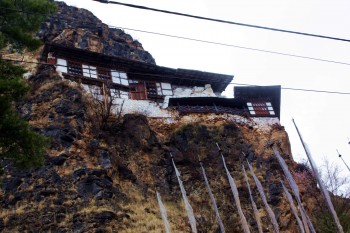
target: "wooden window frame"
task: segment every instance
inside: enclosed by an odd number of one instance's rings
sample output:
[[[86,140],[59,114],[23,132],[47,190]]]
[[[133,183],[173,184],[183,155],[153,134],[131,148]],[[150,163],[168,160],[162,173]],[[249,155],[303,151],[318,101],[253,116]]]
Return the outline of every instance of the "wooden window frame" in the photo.
[[[67,74],[79,76],[83,76],[84,75],[83,72],[82,64],[81,63],[69,60],[67,60]]]
[[[83,70],[83,77],[87,78],[98,79],[97,68],[97,66],[94,66],[82,63],[81,65]]]
[[[97,69],[97,75],[98,79],[103,80],[113,81],[112,80],[112,76],[111,71],[112,73],[111,69],[109,69],[101,67],[100,67],[95,68]]]
[[[111,74],[111,79],[113,83],[125,86],[129,86],[130,83],[126,72],[112,69],[110,70]],[[125,74],[126,77],[124,79],[121,74]],[[115,82],[115,80],[119,80],[119,82]]]
[[[173,92],[172,86],[171,83],[165,83],[170,85],[170,89],[164,88],[163,89],[162,82],[158,82],[156,83],[160,85],[159,86],[161,93],[162,96],[173,96]],[[172,94],[170,95],[168,95],[164,94],[164,91],[170,91]]]
[[[129,85],[130,91],[129,89],[130,96],[129,94],[130,99],[137,100],[147,100],[147,90],[146,83],[142,81],[133,80],[131,84],[129,81]]]

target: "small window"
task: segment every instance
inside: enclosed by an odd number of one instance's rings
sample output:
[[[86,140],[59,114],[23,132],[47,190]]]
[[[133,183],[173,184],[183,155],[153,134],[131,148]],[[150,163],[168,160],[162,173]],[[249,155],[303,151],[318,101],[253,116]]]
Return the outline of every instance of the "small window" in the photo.
[[[158,95],[167,96],[171,96],[173,95],[173,91],[170,83],[157,83],[157,91]]]
[[[126,86],[130,85],[129,84],[127,77],[127,74],[124,72],[113,70],[111,71],[112,77],[112,79],[113,83],[120,84]]]
[[[110,70],[105,68],[97,67],[97,70],[98,78],[104,80],[111,80],[111,72]]]
[[[97,79],[97,71],[96,67],[87,65],[82,65],[83,69],[83,76],[86,77],[93,78]]]
[[[146,85],[143,83],[133,83],[131,84],[130,85],[130,98],[136,100],[146,100],[147,98],[147,92]]]
[[[68,74],[82,76],[83,74],[83,72],[81,64],[76,62],[68,61]]]
[[[146,83],[145,81],[147,93],[147,99],[157,99],[158,97],[157,87],[156,82],[147,81]]]

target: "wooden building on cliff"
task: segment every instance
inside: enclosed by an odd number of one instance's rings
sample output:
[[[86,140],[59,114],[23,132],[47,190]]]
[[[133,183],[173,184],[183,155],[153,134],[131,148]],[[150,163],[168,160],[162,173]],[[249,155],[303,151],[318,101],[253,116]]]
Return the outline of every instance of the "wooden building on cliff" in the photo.
[[[103,54],[77,48],[68,47],[53,43],[46,44],[42,56],[42,60],[48,63],[56,66],[57,71],[61,73],[67,79],[81,83],[84,89],[91,92],[97,98],[102,98],[107,93],[115,98],[131,101],[144,101],[156,103],[164,108],[171,108],[177,110],[180,114],[201,113],[209,112],[234,114],[255,117],[280,117],[280,86],[260,87],[261,86],[234,87],[235,98],[230,99],[216,96],[221,96],[221,94],[233,80],[233,76],[185,69],[175,69],[123,58]]]

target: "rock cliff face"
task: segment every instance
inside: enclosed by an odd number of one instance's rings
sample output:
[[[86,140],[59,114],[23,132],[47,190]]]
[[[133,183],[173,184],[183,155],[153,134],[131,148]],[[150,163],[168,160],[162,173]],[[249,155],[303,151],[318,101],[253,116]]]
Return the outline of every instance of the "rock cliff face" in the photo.
[[[191,115],[174,118],[148,118],[142,115],[127,114],[108,123],[107,129],[101,131],[94,111],[96,107],[92,97],[83,92],[79,84],[62,79],[52,68],[41,66],[36,74],[28,80],[33,89],[28,97],[18,108],[21,116],[29,121],[33,129],[51,138],[51,145],[46,155],[45,166],[27,171],[19,171],[4,160],[5,173],[0,194],[1,209],[0,214],[0,232],[122,232],[129,233],[163,232],[163,226],[156,197],[156,190],[160,193],[168,213],[168,218],[172,232],[191,232],[170,156],[171,152],[179,170],[197,221],[198,232],[220,232],[200,168],[199,159],[203,162],[216,201],[227,232],[242,232],[239,216],[215,142],[219,143],[230,171],[236,182],[244,214],[253,233],[258,231],[242,170],[242,164],[246,165],[247,160],[253,165],[256,175],[262,184],[282,232],[299,232],[296,223],[279,181],[284,179],[283,172],[271,149],[271,145],[275,145],[281,153],[295,177],[300,189],[302,200],[306,210],[315,222],[315,212],[320,207],[314,203],[318,192],[306,168],[295,163],[292,159],[288,137],[283,127],[277,123],[259,122],[240,116],[208,114]],[[143,50],[141,44],[132,40],[130,36],[117,29],[110,29],[88,11],[67,6],[63,3],[59,3],[59,13],[44,24],[39,34],[43,40],[103,53],[154,63],[152,56]],[[248,171],[249,180],[264,228],[264,232],[274,232],[251,175]]]
[[[203,162],[226,229],[230,232],[242,232],[239,217],[215,142],[219,143],[222,149],[229,169],[237,184],[243,210],[253,233],[258,231],[241,168],[246,160],[253,164],[255,172],[262,183],[268,198],[283,232],[297,232],[297,226],[280,184],[280,179],[284,180],[282,171],[270,147],[273,144],[279,148],[291,169],[298,175],[297,165],[292,161],[288,138],[284,128],[277,124],[259,124],[243,117],[213,114],[184,116],[174,119],[148,119],[144,116],[127,114],[119,121],[111,121],[108,130],[100,130],[92,110],[94,106],[89,95],[84,93],[78,84],[63,79],[52,70],[43,69],[30,79],[33,90],[30,96],[19,108],[22,116],[28,120],[34,129],[51,138],[51,147],[46,156],[46,161],[43,167],[28,171],[18,171],[9,164],[6,166],[1,195],[0,230],[4,232],[163,232],[163,227],[157,202],[155,192],[160,192],[168,212],[170,226],[173,232],[191,232],[169,154],[173,154],[195,215],[199,232],[219,232],[214,212],[204,183],[199,164],[199,159]],[[264,226],[264,232],[272,232],[272,228],[250,174],[248,175]],[[299,183],[303,201],[308,212],[312,213],[316,207],[309,189],[316,186]]]
[[[58,12],[49,18],[42,26],[38,35],[44,42],[51,42],[56,43],[70,47],[74,47],[113,56],[117,56],[149,63],[155,64],[155,61],[151,54],[144,50],[141,43],[133,39],[130,35],[125,33],[123,30],[109,27],[96,17],[89,11],[84,9],[68,6],[62,2],[57,2],[58,6]]]

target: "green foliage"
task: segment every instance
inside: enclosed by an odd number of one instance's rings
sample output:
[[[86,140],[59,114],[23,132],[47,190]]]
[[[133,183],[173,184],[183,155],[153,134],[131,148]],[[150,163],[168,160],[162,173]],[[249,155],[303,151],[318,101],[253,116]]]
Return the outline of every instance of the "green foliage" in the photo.
[[[339,220],[344,232],[350,232],[350,200],[349,177],[342,175],[342,171],[340,167],[334,163],[330,163],[326,158],[324,158],[321,175],[323,182],[327,189],[330,193],[331,200]],[[332,216],[325,203],[324,197],[317,192],[315,192],[314,195],[316,202],[319,207],[315,213],[314,217],[314,221],[317,232],[330,233],[337,232],[337,228],[335,224]],[[302,168],[304,171],[310,170],[306,162],[301,166],[299,166],[299,172]],[[313,184],[310,182],[303,182],[304,185],[308,183],[309,186]]]
[[[316,222],[315,226],[317,227],[317,231],[319,232],[326,233],[332,233],[337,232],[336,225],[335,227],[334,221],[332,217],[327,208],[324,208],[326,209],[318,212],[317,211]]]
[[[30,50],[34,50],[40,46],[41,42],[37,39],[33,37],[33,33],[37,32],[39,28],[41,23],[47,18],[48,14],[53,12],[56,10],[56,6],[54,3],[47,0],[0,0],[0,48],[6,47],[7,43],[11,43],[16,49],[21,49],[26,46]]]
[[[19,118],[18,113],[14,110],[15,102],[20,100],[27,92],[29,88],[22,78],[22,76],[25,71],[21,68],[13,65],[4,61],[0,61],[0,158],[12,159],[18,166],[25,167],[40,166],[43,162],[43,154],[48,145],[48,139],[41,135],[31,130],[27,122]],[[9,43],[16,49],[22,49],[26,47],[30,50],[34,50],[39,47],[41,43],[38,39],[33,38],[33,34],[38,31],[41,23],[50,13],[56,10],[55,4],[47,0],[0,0],[0,49],[5,47]]]
[[[333,219],[330,213],[327,208],[323,208],[323,209],[319,211],[316,213],[315,224],[316,227],[318,232],[327,233],[332,233],[337,232],[337,228],[336,227]],[[344,231],[345,232],[350,232],[350,217],[348,213],[346,213],[336,210],[337,214]]]
[[[349,214],[342,213],[341,215],[338,215],[339,218],[344,231],[345,232],[350,232],[350,218]]]
[[[40,166],[43,161],[43,154],[48,144],[48,140],[43,136],[31,130],[27,122],[19,118],[18,114],[14,109],[14,102],[18,100],[25,95],[29,88],[28,86],[21,77],[24,72],[25,71],[21,68],[4,61],[0,61],[0,158],[12,159],[18,166],[23,167]]]

